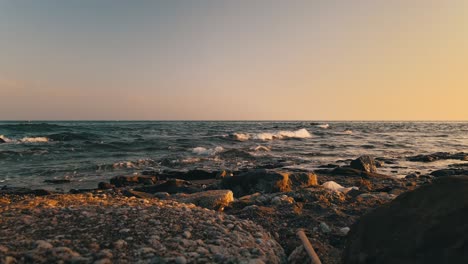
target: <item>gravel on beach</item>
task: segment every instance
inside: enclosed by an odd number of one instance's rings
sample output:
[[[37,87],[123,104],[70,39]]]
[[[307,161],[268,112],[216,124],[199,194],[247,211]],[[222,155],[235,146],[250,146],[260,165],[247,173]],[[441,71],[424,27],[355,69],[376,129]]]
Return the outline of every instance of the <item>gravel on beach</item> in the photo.
[[[134,197],[125,197],[110,192],[104,193],[69,194],[51,195],[42,197],[6,195],[0,196],[0,262],[5,263],[175,263],[283,263],[285,259],[283,248],[263,228],[248,220],[241,220],[233,216],[198,207],[194,205],[156,199],[138,199]]]

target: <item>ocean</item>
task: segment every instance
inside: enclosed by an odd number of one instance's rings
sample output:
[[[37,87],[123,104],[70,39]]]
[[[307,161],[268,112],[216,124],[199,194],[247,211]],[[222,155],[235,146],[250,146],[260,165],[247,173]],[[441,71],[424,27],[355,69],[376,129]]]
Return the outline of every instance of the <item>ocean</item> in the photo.
[[[342,165],[361,155],[368,155],[393,160],[392,164],[387,164],[379,169],[381,173],[402,177],[414,171],[427,172],[463,161],[446,160],[427,163],[406,161],[407,156],[437,152],[468,152],[468,122],[394,122],[258,121],[88,121],[23,122],[5,121],[0,123],[0,145],[0,185],[65,190],[72,188],[95,188],[98,182],[107,180],[113,176],[139,174],[146,170],[190,170],[194,169],[215,170],[238,170],[254,168],[274,168],[290,170],[314,170],[323,165],[332,164]],[[44,181],[53,179],[70,179],[70,183],[52,185]]]

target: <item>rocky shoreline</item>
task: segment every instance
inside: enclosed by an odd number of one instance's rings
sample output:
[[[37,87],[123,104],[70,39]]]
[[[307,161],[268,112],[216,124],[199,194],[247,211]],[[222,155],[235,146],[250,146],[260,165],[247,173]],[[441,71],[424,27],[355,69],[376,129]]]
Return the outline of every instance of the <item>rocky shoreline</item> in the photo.
[[[362,156],[343,166],[331,164],[313,172],[278,169],[259,169],[244,171],[212,171],[197,170],[185,172],[171,171],[159,172],[148,170],[139,175],[114,177],[108,182],[101,182],[96,189],[71,190],[68,194],[22,188],[4,187],[0,189],[0,258],[3,263],[48,263],[52,262],[73,263],[306,263],[310,261],[296,235],[298,229],[303,228],[323,263],[385,263],[373,261],[374,255],[364,247],[368,244],[355,242],[366,236],[362,223],[370,214],[399,203],[411,193],[425,192],[424,197],[429,197],[438,190],[449,192],[447,181],[461,187],[455,190],[467,193],[468,163],[461,163],[426,174],[415,172],[400,179],[379,173],[379,168],[393,162],[367,156]],[[414,162],[431,162],[442,159],[468,161],[468,153],[435,153],[430,155],[418,155],[407,159]],[[451,206],[443,203],[433,209],[452,214],[444,209]],[[450,260],[457,260],[457,249],[455,245]],[[457,210],[466,210],[466,203],[461,202]],[[427,229],[438,226],[437,218]],[[459,247],[467,247],[466,241],[460,240]],[[416,258],[412,263],[423,263]],[[370,223],[382,220],[376,217]],[[381,218],[392,217],[383,213]],[[452,238],[446,238],[445,242],[450,243]],[[360,257],[355,257],[363,252],[368,252]],[[403,257],[395,260],[405,262]],[[463,194],[460,199],[468,200]],[[398,247],[388,243],[388,247]]]

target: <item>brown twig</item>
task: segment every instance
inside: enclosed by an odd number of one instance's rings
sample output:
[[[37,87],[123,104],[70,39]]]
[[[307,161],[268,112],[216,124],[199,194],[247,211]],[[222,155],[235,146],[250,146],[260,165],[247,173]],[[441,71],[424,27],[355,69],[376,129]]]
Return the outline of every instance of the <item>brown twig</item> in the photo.
[[[302,242],[304,248],[308,254],[311,259],[311,263],[314,264],[321,264],[321,262],[319,258],[311,244],[306,235],[303,229],[299,229],[296,234],[300,239]]]

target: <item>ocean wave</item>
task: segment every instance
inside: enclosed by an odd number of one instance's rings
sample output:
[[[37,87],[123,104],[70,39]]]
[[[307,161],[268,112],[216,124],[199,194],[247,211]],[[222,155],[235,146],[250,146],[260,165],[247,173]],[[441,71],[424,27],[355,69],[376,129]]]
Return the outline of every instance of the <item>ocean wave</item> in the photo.
[[[136,161],[123,161],[114,163],[112,166],[113,169],[130,169],[135,168],[133,169],[138,169],[156,164],[157,163],[153,160],[149,159],[140,159]]]
[[[66,132],[62,132],[64,133],[59,133],[53,134],[46,136],[50,139],[56,141],[64,141],[83,140],[97,140],[99,139],[98,135],[90,133],[78,133]]]
[[[259,146],[254,147],[251,149],[257,152],[267,152],[271,151],[271,149],[265,146],[263,146],[259,145]]]
[[[197,147],[192,149],[192,153],[199,155],[214,155],[218,153],[223,151],[224,149],[223,147],[219,146],[218,146],[214,148],[207,148],[209,149],[202,147]]]
[[[50,132],[56,131],[58,127],[59,128],[63,127],[63,126],[55,124],[43,123],[20,123],[16,124],[6,124],[0,125],[0,129],[5,129],[13,131],[30,132],[47,132],[52,131]]]
[[[309,138],[313,136],[305,129],[303,128],[298,130],[292,131],[287,131],[267,132],[254,134],[236,133],[233,134],[232,137],[235,140],[242,141],[246,141],[251,139],[256,140],[268,141],[270,140],[293,139],[298,139]]]
[[[6,143],[12,142],[12,140],[3,135],[0,135],[0,139],[4,141]]]
[[[327,129],[331,126],[328,124],[318,124],[320,125],[315,125],[318,127],[323,129]]]
[[[20,142],[25,143],[44,143],[49,142],[49,139],[46,137],[25,137],[21,139]]]

